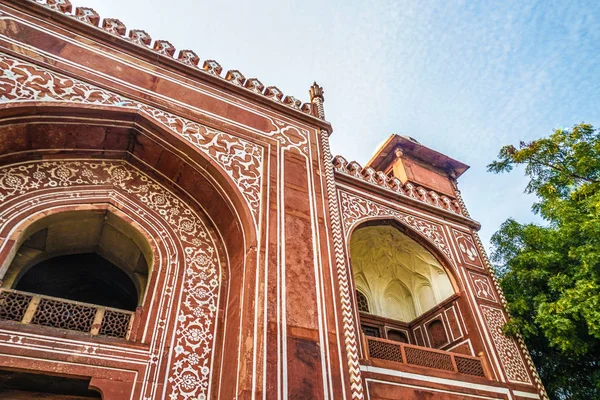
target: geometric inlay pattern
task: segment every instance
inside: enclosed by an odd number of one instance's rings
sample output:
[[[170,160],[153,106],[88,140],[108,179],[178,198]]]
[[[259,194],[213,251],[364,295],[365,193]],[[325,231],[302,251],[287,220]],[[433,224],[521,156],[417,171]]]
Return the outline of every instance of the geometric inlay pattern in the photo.
[[[363,386],[361,376],[357,341],[358,337],[355,330],[354,310],[352,309],[352,305],[349,278],[349,269],[346,263],[346,256],[344,248],[344,239],[342,229],[342,223],[343,215],[336,200],[336,190],[331,151],[329,145],[329,136],[324,129],[321,133],[321,143],[322,145],[329,214],[332,230],[332,234],[335,258],[335,263],[340,293],[345,347],[350,378],[350,384],[352,399],[358,400],[362,400],[364,396]]]
[[[531,383],[527,370],[516,344],[513,340],[505,336],[502,331],[502,327],[506,324],[506,319],[502,310],[482,305],[481,309],[490,333],[499,355],[506,374],[509,381],[523,383]]]

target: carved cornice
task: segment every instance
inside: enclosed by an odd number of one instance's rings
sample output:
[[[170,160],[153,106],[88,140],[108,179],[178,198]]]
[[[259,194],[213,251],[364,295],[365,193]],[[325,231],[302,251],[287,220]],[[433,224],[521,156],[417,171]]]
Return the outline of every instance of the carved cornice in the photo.
[[[460,203],[459,199],[452,199],[444,195],[422,187],[416,186],[409,182],[403,184],[397,177],[390,177],[381,171],[376,171],[370,167],[364,168],[355,161],[349,163],[343,156],[336,156],[333,160],[334,171],[342,176],[350,178],[351,181],[356,181],[369,186],[375,187],[400,198],[418,204],[423,204],[431,210],[442,211],[440,214],[459,220],[475,229],[479,229],[479,224],[464,213]]]
[[[272,107],[299,113],[298,117],[317,125],[331,133],[331,125],[318,117],[314,105],[309,102],[303,103],[292,95],[286,95],[274,86],[265,87],[257,78],[247,78],[238,70],[229,70],[222,76],[224,70],[216,60],[207,60],[200,64],[200,58],[194,51],[185,49],[178,52],[170,42],[165,40],[152,40],[151,36],[143,30],[137,29],[127,30],[126,26],[117,18],[102,18],[94,9],[86,7],[78,7],[74,10],[69,0],[28,0],[24,1],[10,0],[8,2],[25,9],[29,12],[35,12],[68,25],[70,30],[80,30],[96,38],[100,38],[108,42],[116,43],[113,38],[119,40],[120,49],[127,49],[144,56],[154,63],[165,63],[171,66],[179,65],[178,69],[183,68],[188,74],[196,76],[236,93],[251,97],[253,101],[257,100]],[[81,26],[76,21],[83,23]]]

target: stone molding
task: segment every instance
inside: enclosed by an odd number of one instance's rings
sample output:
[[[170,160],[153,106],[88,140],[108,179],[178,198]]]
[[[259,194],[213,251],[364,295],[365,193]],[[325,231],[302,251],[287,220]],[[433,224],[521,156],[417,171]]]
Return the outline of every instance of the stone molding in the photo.
[[[303,113],[314,116],[312,103],[303,103],[292,95],[285,95],[275,86],[264,87],[256,78],[246,79],[239,70],[228,70],[224,77],[221,74],[223,70],[222,66],[215,60],[207,60],[200,66],[200,57],[193,50],[180,50],[175,58],[176,49],[171,43],[165,40],[156,40],[152,42],[151,36],[143,30],[137,29],[132,29],[127,33],[127,28],[120,20],[113,18],[102,18],[94,9],[86,7],[76,7],[74,13],[72,5],[69,0],[26,0],[44,6],[54,11],[103,30],[123,40],[128,41],[146,50],[167,58],[176,60],[185,65],[216,77],[230,84],[246,89],[251,92],[258,93],[271,100]]]
[[[416,186],[409,182],[403,184],[397,177],[390,177],[381,171],[377,171],[370,167],[363,168],[360,164],[355,161],[349,162],[343,157],[338,155],[333,160],[335,171],[387,190],[399,195],[411,198],[461,216],[465,216],[462,210],[458,200],[449,198],[432,190],[429,190],[419,186]]]
[[[117,106],[136,110],[170,131],[186,140],[195,148],[215,162],[235,184],[246,201],[257,226],[259,213],[264,151],[262,147],[251,142],[159,109],[127,98],[83,82],[48,70],[33,64],[19,60],[4,54],[0,54],[0,103],[23,101],[65,102],[84,104]],[[281,142],[296,144],[302,140],[290,139],[286,132],[292,128],[282,123],[276,135]]]

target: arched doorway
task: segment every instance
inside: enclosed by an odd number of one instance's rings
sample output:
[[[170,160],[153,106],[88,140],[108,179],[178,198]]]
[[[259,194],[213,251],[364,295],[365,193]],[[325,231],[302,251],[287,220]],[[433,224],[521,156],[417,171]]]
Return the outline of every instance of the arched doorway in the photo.
[[[212,388],[211,381],[219,378],[218,369],[223,321],[218,319],[218,310],[225,302],[223,288],[228,276],[228,262],[219,236],[201,212],[191,207],[192,201],[173,191],[123,160],[79,160],[32,161],[0,168],[0,195],[4,196],[0,206],[0,238],[7,238],[0,242],[0,276],[3,280],[0,314],[7,311],[2,317],[3,328],[18,331],[26,330],[46,338],[61,337],[65,347],[82,340],[94,352],[98,343],[107,345],[122,358],[134,358],[145,347],[174,343],[170,350],[143,359],[161,367],[147,371],[148,380],[138,381],[126,370],[116,366],[119,374],[127,375],[119,381],[122,388],[103,377],[116,372],[82,367],[94,365],[93,360],[81,366],[65,365],[65,373],[73,375],[85,374],[92,377],[91,385],[104,391],[117,389],[122,393],[148,393],[149,397],[160,397],[156,390],[164,390],[167,396],[185,389],[205,394]],[[104,266],[108,261],[134,283],[135,289],[124,292],[135,293],[135,317],[131,311],[73,300],[15,290],[17,286],[42,263],[61,257],[79,257],[86,254],[101,257]],[[19,367],[31,371],[53,371],[54,367],[40,363]],[[58,190],[37,190],[41,185],[35,176],[45,180],[43,187],[63,184]],[[164,389],[150,383],[161,380],[166,382]],[[190,389],[188,384],[192,377],[197,384]],[[7,185],[20,184],[18,192]],[[59,335],[49,328],[63,330]],[[105,320],[110,328],[105,330]],[[22,325],[7,325],[15,322]]]
[[[234,397],[237,385],[223,384],[240,380],[240,369],[226,367],[252,359],[254,349],[242,346],[245,317],[257,311],[249,298],[254,283],[251,278],[257,262],[257,240],[256,217],[260,203],[256,195],[260,186],[260,148],[223,132],[189,121],[182,133],[180,125],[167,123],[163,114],[150,115],[137,109],[69,103],[41,102],[35,104],[36,123],[31,125],[31,108],[26,104],[16,103],[2,114],[10,118],[0,121],[0,136],[2,143],[12,143],[11,137],[27,138],[27,148],[14,149],[0,146],[0,174],[11,175],[10,181],[0,179],[0,276],[10,288],[19,278],[18,274],[4,277],[4,261],[13,257],[21,243],[11,244],[20,238],[10,230],[27,216],[70,204],[75,209],[88,205],[109,204],[124,213],[127,221],[143,226],[157,256],[145,282],[144,277],[126,270],[117,261],[98,254],[128,274],[136,286],[139,304],[134,321],[140,321],[135,340],[158,349],[164,342],[169,350],[158,351],[145,359],[154,366],[135,379],[133,396],[166,396],[183,391],[210,396],[217,390],[219,396]],[[104,372],[95,368],[89,375],[99,388]],[[17,210],[21,203],[27,202],[27,211]],[[22,367],[37,370],[42,364]],[[106,382],[107,388],[112,390],[115,384]],[[191,280],[187,274],[191,271],[196,275]],[[11,202],[19,206],[6,207]]]

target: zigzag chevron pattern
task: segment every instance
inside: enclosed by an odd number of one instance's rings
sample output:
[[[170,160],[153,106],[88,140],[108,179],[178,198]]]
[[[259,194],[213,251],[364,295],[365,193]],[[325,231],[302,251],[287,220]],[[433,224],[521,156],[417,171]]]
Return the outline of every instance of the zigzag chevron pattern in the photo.
[[[357,337],[355,333],[350,292],[344,253],[343,236],[341,230],[341,225],[340,212],[336,198],[336,193],[334,177],[334,173],[328,135],[326,131],[321,131],[327,192],[332,229],[335,259],[341,298],[342,311],[345,345],[347,356],[352,399],[363,399],[364,395],[359,364],[359,359],[357,343]]]

